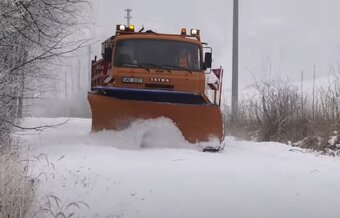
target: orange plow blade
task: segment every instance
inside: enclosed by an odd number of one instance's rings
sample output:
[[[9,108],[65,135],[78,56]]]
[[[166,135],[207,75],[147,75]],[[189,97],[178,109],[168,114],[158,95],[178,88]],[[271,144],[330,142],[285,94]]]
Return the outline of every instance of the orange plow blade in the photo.
[[[141,101],[121,99],[110,96],[101,95],[93,93],[89,93],[88,98],[91,106],[92,114],[92,131],[97,131],[105,129],[110,130],[120,130],[125,128],[130,125],[133,121],[140,119],[152,119],[162,117],[170,118],[180,130],[187,141],[191,143],[202,142],[208,141],[213,138],[217,138],[222,143],[224,136],[222,118],[221,112],[219,106],[215,105],[180,104],[176,103],[157,102],[147,101]]]

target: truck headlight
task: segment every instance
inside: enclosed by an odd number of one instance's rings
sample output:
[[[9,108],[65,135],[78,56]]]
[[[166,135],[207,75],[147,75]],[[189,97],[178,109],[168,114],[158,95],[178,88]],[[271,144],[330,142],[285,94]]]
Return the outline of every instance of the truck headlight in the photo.
[[[117,31],[125,31],[126,30],[126,26],[124,25],[117,25],[116,28]]]
[[[191,29],[191,35],[195,36],[200,35],[200,30],[196,29]]]

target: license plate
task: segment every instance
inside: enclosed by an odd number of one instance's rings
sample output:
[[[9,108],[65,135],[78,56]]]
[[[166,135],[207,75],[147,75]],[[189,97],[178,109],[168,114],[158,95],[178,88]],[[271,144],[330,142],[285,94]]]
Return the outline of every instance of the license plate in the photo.
[[[141,78],[135,78],[127,77],[123,77],[122,80],[123,83],[139,83],[137,84],[143,83],[143,79]]]

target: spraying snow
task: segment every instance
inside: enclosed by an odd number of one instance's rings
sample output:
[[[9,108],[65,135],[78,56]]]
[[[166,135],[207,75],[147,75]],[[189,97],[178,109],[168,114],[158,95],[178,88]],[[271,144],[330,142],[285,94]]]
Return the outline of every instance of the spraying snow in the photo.
[[[76,119],[72,118],[64,125],[48,129],[38,134],[21,136],[31,147],[30,155],[47,154],[51,168],[42,163],[37,163],[38,171],[46,174],[47,180],[42,180],[38,193],[39,199],[44,202],[43,196],[52,194],[61,199],[63,205],[78,201],[86,202],[90,208],[83,207],[75,210],[77,217],[110,217],[171,218],[175,217],[186,218],[204,218],[208,217],[221,218],[227,217],[248,218],[300,218],[304,217],[313,218],[338,218],[340,214],[338,203],[340,199],[340,163],[338,159],[306,153],[302,150],[294,150],[289,146],[276,143],[260,143],[236,141],[228,138],[226,149],[221,153],[214,154],[199,152],[194,145],[186,143],[177,128],[168,120],[163,118],[151,121],[138,121],[126,130],[116,132],[112,131],[90,134],[91,121],[87,119]],[[25,120],[23,125],[32,126],[61,123],[68,118],[48,119],[31,118]]]
[[[70,120],[67,118],[35,118],[33,119],[28,119],[23,123],[28,123],[32,126],[52,126],[51,129],[46,129],[41,136],[45,138],[50,143],[63,145],[71,142],[75,144],[96,145],[113,147],[121,149],[131,149],[154,148],[181,148],[200,149],[206,146],[216,146],[220,144],[217,139],[211,139],[211,141],[192,144],[185,140],[181,132],[171,120],[167,118],[162,118],[146,120],[138,120],[133,123],[126,129],[119,131],[106,130],[98,132],[91,133],[91,120],[78,118]],[[61,123],[65,123],[62,127],[56,128],[52,127]],[[63,134],[63,138],[59,136]]]

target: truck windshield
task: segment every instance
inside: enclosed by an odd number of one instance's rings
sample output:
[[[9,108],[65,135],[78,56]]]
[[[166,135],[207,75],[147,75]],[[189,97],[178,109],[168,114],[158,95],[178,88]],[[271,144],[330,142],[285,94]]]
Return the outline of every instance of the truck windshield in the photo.
[[[200,46],[190,43],[177,41],[165,40],[137,39],[128,39],[124,40],[117,41],[115,50],[114,65],[117,67],[135,67],[137,68],[141,67],[150,68],[159,68],[171,70],[174,69],[184,70],[197,71],[201,70],[201,63]]]

